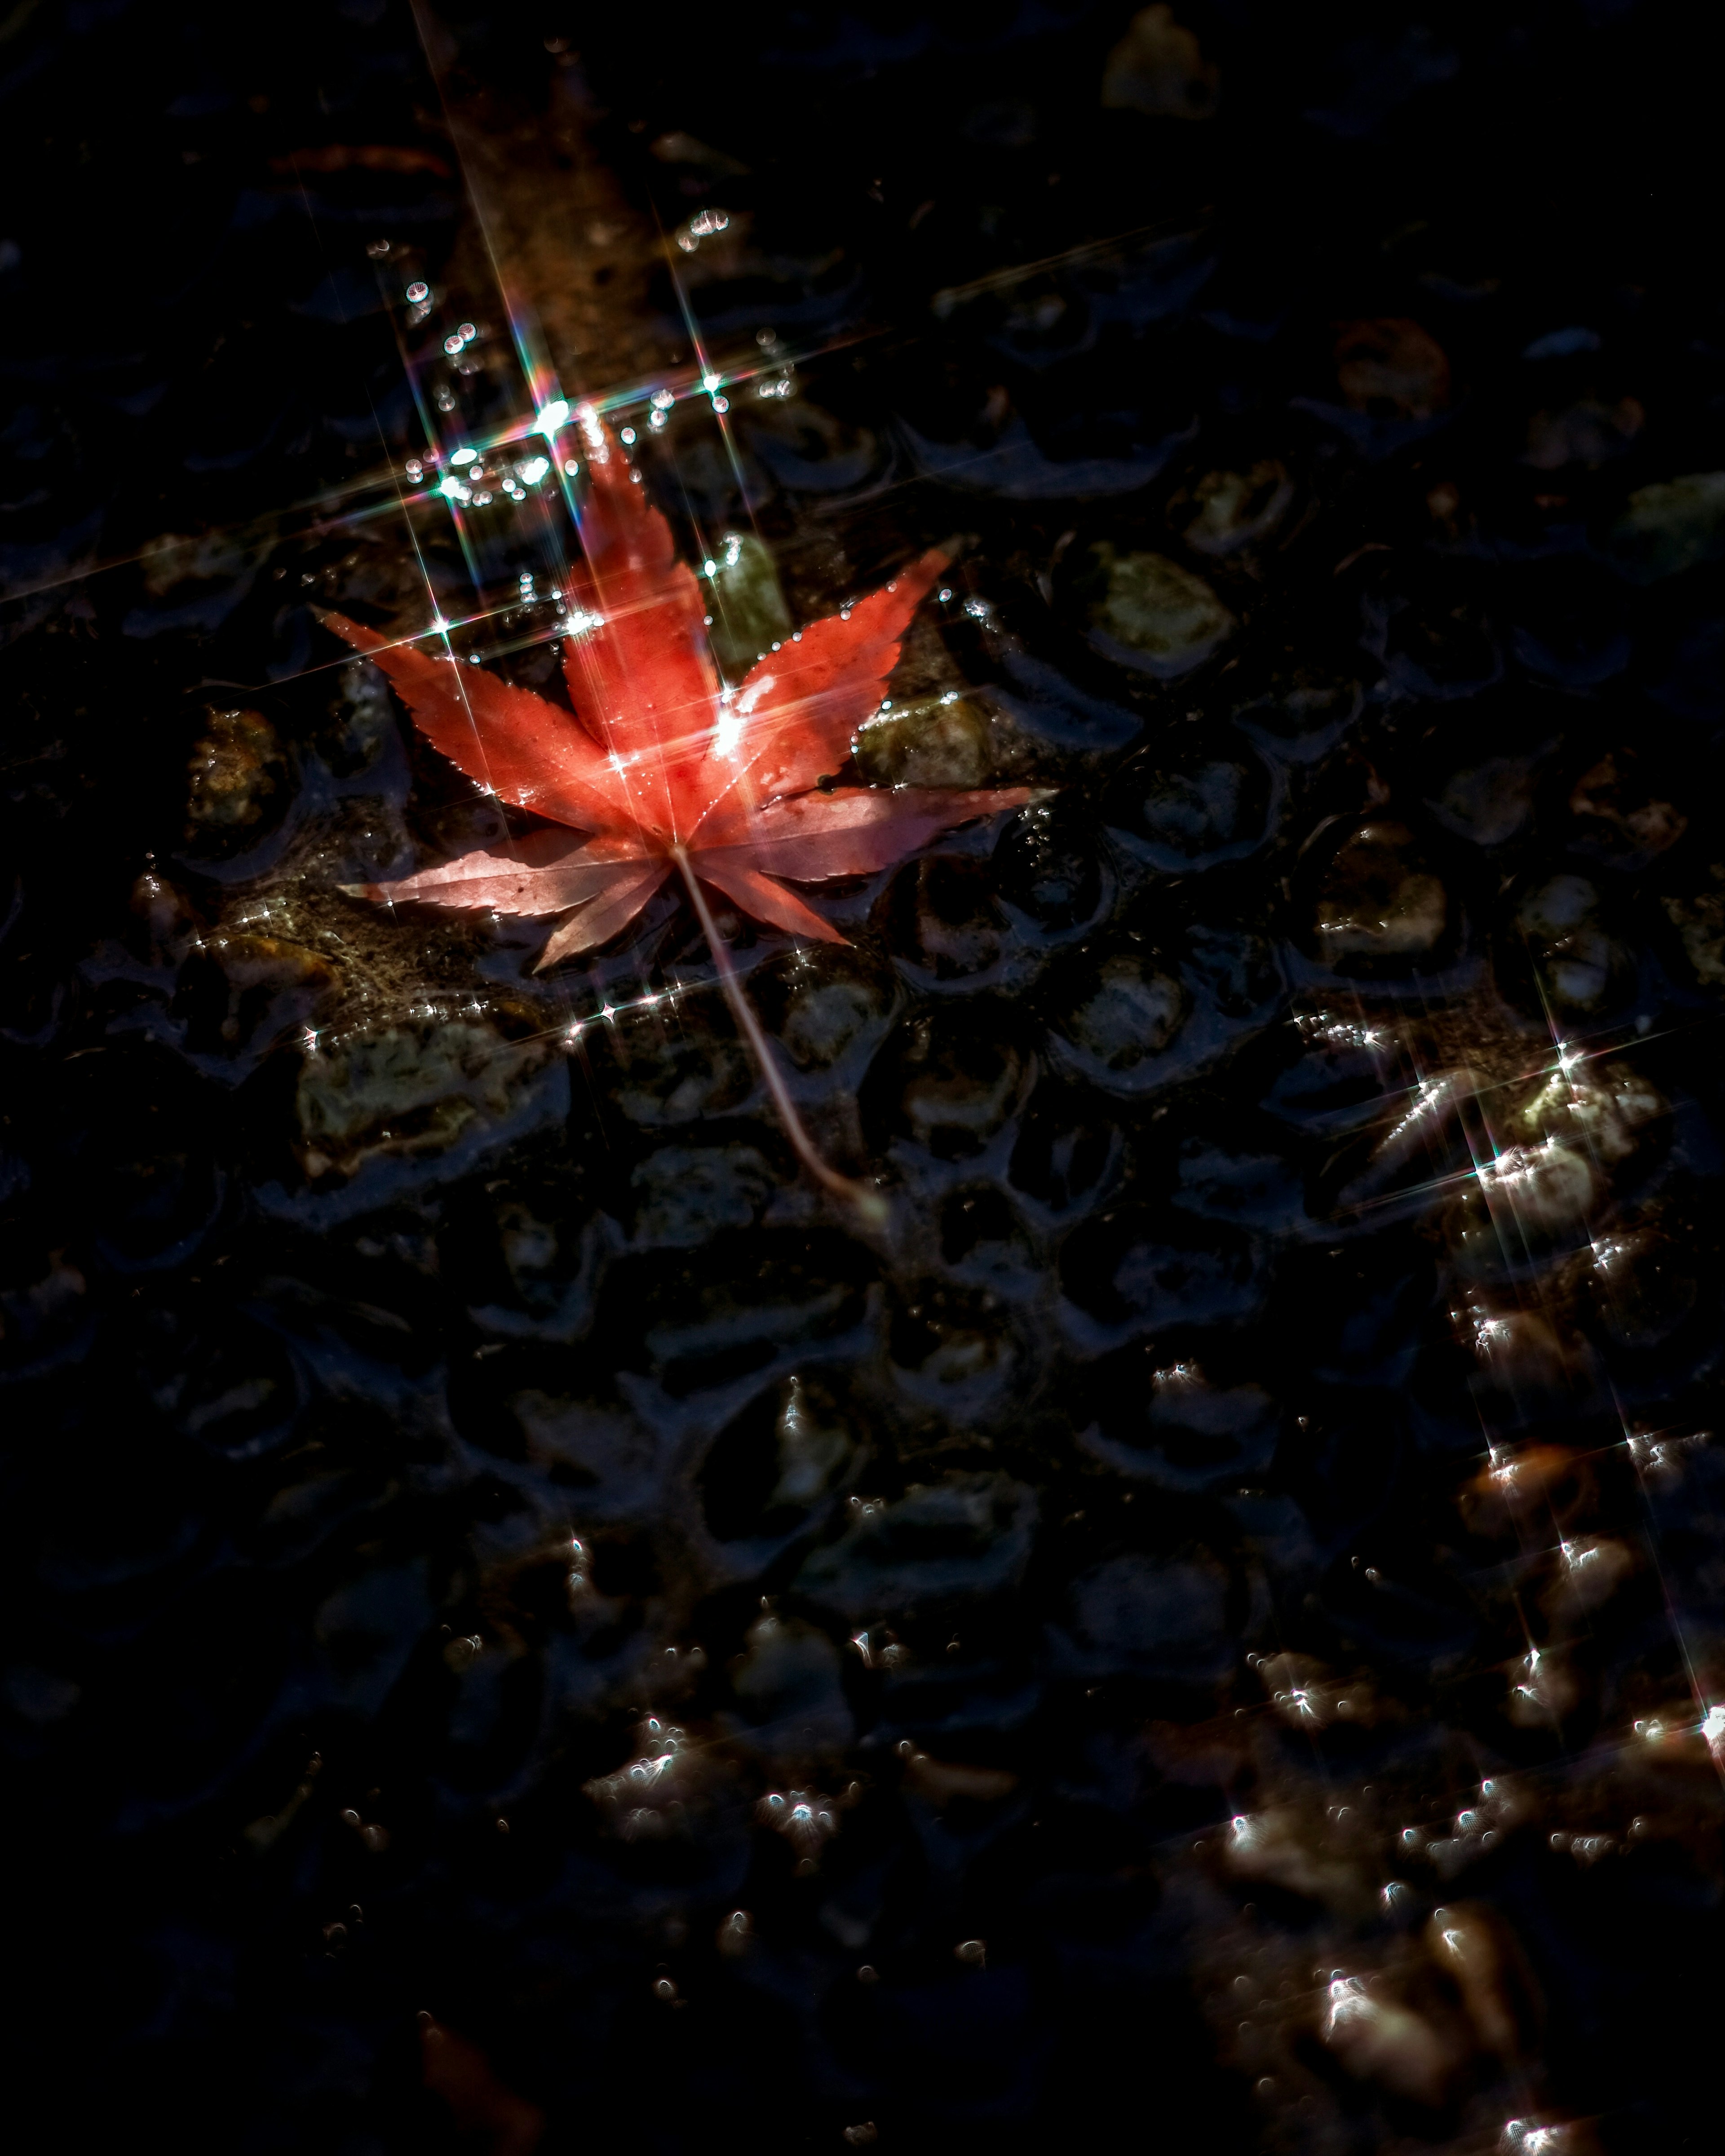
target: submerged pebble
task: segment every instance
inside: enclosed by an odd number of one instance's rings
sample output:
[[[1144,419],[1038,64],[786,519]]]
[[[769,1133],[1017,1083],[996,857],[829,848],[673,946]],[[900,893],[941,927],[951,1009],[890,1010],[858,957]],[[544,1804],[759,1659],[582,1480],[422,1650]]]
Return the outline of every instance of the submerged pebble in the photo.
[[[1110,542],[1098,542],[1089,550],[1096,593],[1090,603],[1091,640],[1106,657],[1163,680],[1177,678],[1202,665],[1233,634],[1235,619],[1208,583],[1166,556],[1147,552],[1119,554]]]
[[[1326,963],[1342,970],[1361,967],[1396,970],[1430,962],[1440,953],[1450,930],[1451,902],[1443,880],[1431,870],[1411,829],[1389,819],[1362,824],[1336,849],[1320,880],[1313,915],[1318,947]]]
[[[465,1135],[502,1121],[516,1102],[522,1081],[552,1059],[550,1043],[501,1018],[439,1014],[345,1034],[321,1043],[304,1057],[296,1090],[297,1152],[305,1175],[315,1183],[329,1178],[352,1178],[367,1162],[383,1158],[433,1158],[450,1150]]]

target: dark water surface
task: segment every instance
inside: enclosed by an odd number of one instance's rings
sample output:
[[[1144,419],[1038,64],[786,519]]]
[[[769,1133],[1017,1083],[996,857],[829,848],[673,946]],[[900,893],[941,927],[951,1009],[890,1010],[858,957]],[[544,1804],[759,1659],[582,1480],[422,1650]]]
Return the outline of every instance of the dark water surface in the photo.
[[[373,2152],[1138,2147],[1567,2155],[1712,2147],[1717,2122],[1725,1702],[1725,1455],[1718,1444],[1725,438],[1714,98],[1698,9],[1596,0],[1428,10],[1009,0],[737,12],[171,8],[27,0],[2,21],[0,666],[6,829],[0,1265],[10,1969],[28,2046],[7,2092],[47,2147]],[[441,614],[459,654],[550,696],[578,493],[522,424],[555,393],[603,403],[691,560],[715,562],[715,646],[727,672],[937,543],[956,557],[855,756],[867,783],[1045,787],[1044,803],[825,895],[849,949],[721,921],[819,1143],[891,1197],[891,1228],[867,1233],[803,1179],[673,891],[598,957],[534,975],[543,925],[387,911],[347,891],[480,843],[497,817],[318,620],[321,605],[410,634]]]

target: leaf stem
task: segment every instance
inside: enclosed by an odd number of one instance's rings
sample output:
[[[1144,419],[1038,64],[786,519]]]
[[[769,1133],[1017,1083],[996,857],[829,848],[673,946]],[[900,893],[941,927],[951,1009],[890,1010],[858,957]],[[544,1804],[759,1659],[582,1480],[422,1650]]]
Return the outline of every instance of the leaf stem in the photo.
[[[798,1158],[822,1188],[852,1205],[871,1227],[883,1226],[890,1215],[886,1201],[879,1192],[838,1173],[823,1158],[809,1135],[775,1060],[769,1040],[747,997],[686,852],[680,846],[672,851],[711,951],[723,993],[768,1091],[782,1125]]]

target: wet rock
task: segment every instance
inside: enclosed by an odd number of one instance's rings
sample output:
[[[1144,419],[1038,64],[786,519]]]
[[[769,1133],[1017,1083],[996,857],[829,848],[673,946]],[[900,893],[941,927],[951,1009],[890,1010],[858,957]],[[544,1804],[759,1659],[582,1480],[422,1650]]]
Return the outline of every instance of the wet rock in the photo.
[[[1127,763],[1111,784],[1104,811],[1111,829],[1122,834],[1134,854],[1166,872],[1183,873],[1247,855],[1262,844],[1268,833],[1274,792],[1269,772],[1252,754],[1208,754],[1199,749],[1173,755],[1153,747]]]
[[[1424,1189],[1471,1169],[1474,1158],[1471,1143],[1481,1085],[1480,1075],[1465,1065],[1420,1077],[1411,1089],[1392,1094],[1393,1116],[1373,1134],[1368,1157],[1361,1162],[1361,1147],[1352,1142],[1341,1146],[1315,1183],[1314,1194],[1326,1211],[1332,1207],[1344,1211],[1378,1204],[1399,1191]]]
[[[844,1483],[855,1459],[857,1449],[848,1417],[837,1399],[819,1377],[793,1376],[752,1401],[726,1427],[710,1449],[697,1477],[707,1524],[716,1538],[724,1543],[777,1538],[801,1530]]]
[[[726,678],[735,684],[761,656],[793,636],[795,626],[783,592],[772,552],[753,533],[729,531],[716,541],[711,557],[715,567],[706,586],[712,616],[709,636]]]
[[[658,1716],[648,1716],[637,1728],[634,1756],[610,1774],[594,1778],[583,1786],[608,1830],[626,1842],[655,1842],[689,1836],[700,1823],[700,1815],[714,1800],[725,1777],[721,1763],[706,1746],[691,1743],[685,1729]]]
[[[1232,706],[1234,717],[1242,731],[1284,758],[1304,763],[1326,753],[1354,723],[1363,708],[1363,691],[1358,681],[1345,672],[1333,671],[1291,650],[1283,659],[1251,670],[1246,675],[1250,685]]]
[[[1441,347],[1419,323],[1405,318],[1381,318],[1349,322],[1338,334],[1333,349],[1337,384],[1349,408],[1371,417],[1424,420],[1445,409],[1450,398],[1450,363]]]
[[[1101,100],[1105,108],[1137,111],[1153,116],[1195,121],[1211,117],[1219,103],[1219,69],[1204,58],[1197,37],[1177,20],[1171,7],[1159,3],[1142,10],[1132,18],[1125,34],[1109,53],[1104,72]]]
[[[1318,2038],[1355,2079],[1378,2082],[1389,2095],[1435,2111],[1444,2105],[1466,2064],[1466,2055],[1450,2030],[1404,2004],[1381,1979],[1374,1976],[1348,1976],[1330,1982]]]
[[[385,1158],[432,1158],[504,1122],[518,1102],[524,1080],[549,1063],[555,1051],[529,1012],[496,1011],[484,1017],[427,1010],[423,1015],[329,1038],[306,1052],[295,1093],[295,1149],[307,1179],[352,1178],[370,1161]]]
[[[1209,472],[1170,504],[1170,519],[1189,547],[1201,554],[1219,557],[1230,555],[1270,536],[1284,520],[1293,503],[1294,488],[1284,465],[1274,459],[1260,460],[1245,471],[1224,470]]]
[[[602,1261],[598,1220],[590,1208],[575,1202],[560,1207],[555,1189],[542,1187],[512,1192],[507,1183],[488,1186],[481,1202],[454,1207],[444,1242],[444,1269],[455,1290],[467,1297],[468,1315],[485,1332],[511,1337],[572,1339],[584,1332],[591,1320],[598,1276]]]
[[[1606,927],[1604,896],[1591,878],[1561,871],[1533,882],[1514,906],[1512,932],[1522,947],[1509,947],[1499,971],[1525,1002],[1530,988],[1554,1013],[1577,1019],[1596,1014],[1620,1003],[1634,987],[1635,967],[1630,952]]]
[[[1609,406],[1597,399],[1584,399],[1556,413],[1540,411],[1529,421],[1527,448],[1521,461],[1539,470],[1555,471],[1575,464],[1593,470],[1628,451],[1645,424],[1645,413],[1638,399],[1625,398]]]
[[[1490,1464],[1467,1485],[1459,1501],[1461,1516],[1471,1533],[1500,1538],[1525,1531],[1529,1522],[1544,1517],[1563,1528],[1592,1508],[1597,1499],[1597,1478],[1593,1462],[1569,1448],[1551,1445],[1533,1445],[1515,1450],[1495,1448]]]
[[[194,747],[190,762],[187,813],[187,837],[229,850],[263,835],[280,818],[288,777],[285,755],[273,725],[259,712],[236,710],[211,714],[206,730]]]
[[[1525,1224],[1533,1239],[1541,1240],[1579,1228],[1595,1201],[1599,1184],[1592,1164],[1581,1153],[1548,1142],[1536,1147],[1509,1147],[1480,1168],[1481,1189],[1487,1205],[1502,1205],[1517,1223]]]
[[[799,398],[793,404],[779,396],[761,394],[781,377],[768,377],[741,429],[754,456],[780,485],[793,492],[818,495],[845,492],[865,483],[880,468],[883,455],[877,436],[865,428],[850,424]]]
[[[1091,642],[1107,658],[1164,680],[1178,678],[1204,663],[1233,633],[1235,620],[1209,584],[1164,556],[1143,552],[1121,555],[1106,541],[1089,549],[1090,570],[1080,588],[1088,600]]]
[[[1181,1140],[1178,1149],[1177,1185],[1173,1201],[1183,1209],[1254,1229],[1282,1233],[1301,1224],[1305,1217],[1302,1185],[1294,1163],[1281,1152],[1252,1150],[1241,1140],[1223,1139],[1218,1142],[1194,1134]]]
[[[1457,834],[1486,848],[1502,844],[1522,831],[1532,813],[1534,760],[1525,757],[1494,757],[1455,773],[1427,803],[1439,822]]]
[[[716,1231],[752,1226],[783,1181],[757,1146],[737,1143],[722,1146],[662,1146],[635,1167],[631,1178],[631,1222],[633,1241],[643,1248],[698,1247]]]
[[[1093,920],[1105,900],[1105,879],[1096,850],[1081,820],[1055,802],[1033,803],[1011,820],[997,846],[992,865],[999,895],[1045,933],[1059,937]]]
[[[1438,823],[1455,834],[1484,848],[1503,844],[1522,830],[1533,814],[1537,753],[1488,755],[1456,767],[1425,794],[1425,801]]]
[[[1503,663],[1491,627],[1482,609],[1481,588],[1471,576],[1426,569],[1409,592],[1367,592],[1363,603],[1366,630],[1361,642],[1380,656],[1390,680],[1405,692],[1437,701],[1469,697],[1498,680]]]
[[[1538,2026],[1537,1997],[1532,1979],[1512,1931],[1499,1913],[1483,1902],[1456,1902],[1435,1909],[1426,1928],[1425,1942],[1431,1960],[1458,1985],[1465,2010],[1480,2046],[1507,2066],[1514,2066],[1524,2058]]]
[[[1561,1648],[1532,1648],[1512,1665],[1506,1710],[1508,1720],[1517,1727],[1557,1732],[1580,1703],[1581,1689],[1568,1653]]]
[[[652,1016],[619,1017],[603,1029],[588,1029],[595,1075],[628,1121],[645,1128],[674,1128],[733,1111],[748,1100],[757,1083],[741,1044],[727,1031],[710,1030],[700,1023],[704,1013],[686,1014],[684,1023],[673,1027]]]
[[[293,1353],[278,1332],[244,1312],[228,1311],[184,1351],[184,1360],[153,1389],[155,1400],[186,1435],[224,1459],[237,1461],[261,1458],[280,1449],[292,1438],[307,1391]]]
[[[125,633],[144,637],[176,629],[215,630],[249,594],[275,537],[275,521],[272,516],[250,532],[237,535],[219,530],[198,535],[166,532],[144,546],[138,563],[141,588],[153,604],[134,608],[125,619]]]
[[[1019,1776],[1009,1771],[957,1760],[942,1760],[921,1751],[912,1753],[906,1765],[906,1784],[915,1794],[942,1812],[954,1805],[998,1804],[1011,1794],[1019,1784]]]
[[[394,799],[379,793],[347,795],[321,817],[294,849],[290,866],[304,888],[316,891],[381,880],[413,866],[414,850],[401,808]]]
[[[1567,1628],[1589,1618],[1620,1590],[1637,1568],[1635,1554],[1625,1543],[1615,1537],[1585,1534],[1567,1537],[1561,1543],[1552,1568],[1552,1575],[1541,1600],[1554,1622]]]
[[[957,1289],[933,1281],[918,1283],[893,1315],[889,1329],[889,1349],[901,1388],[919,1404],[960,1421],[980,1417],[1011,1390],[1020,1399],[1027,1385],[1026,1355],[993,1291]]]
[[[1006,1294],[1018,1294],[1029,1288],[1036,1276],[1037,1259],[1033,1240],[1005,1193],[990,1183],[950,1192],[940,1209],[940,1252],[943,1264],[965,1276]]]
[[[870,1071],[862,1099],[865,1119],[884,1142],[901,1137],[943,1161],[977,1155],[1003,1130],[1019,1107],[1034,1075],[1034,1061],[1014,1009],[973,998],[961,1011],[947,1008],[927,1013],[901,1029]]]
[[[1075,967],[1070,980],[1062,982],[1060,1000],[1051,1022],[1051,1037],[1060,1060],[1106,1091],[1132,1094],[1162,1083],[1166,1075],[1160,1062],[1189,1018],[1192,998],[1175,971],[1145,954],[1125,951]]]
[[[1456,1201],[1449,1228],[1450,1246],[1461,1270],[1475,1279],[1500,1279],[1506,1270],[1576,1245],[1588,1238],[1589,1218],[1601,1197],[1603,1180],[1584,1152],[1548,1141],[1533,1146],[1509,1145],[1478,1165],[1476,1185]]]
[[[989,864],[959,855],[935,855],[911,861],[898,872],[883,907],[882,919],[890,947],[901,957],[936,981],[948,981],[989,972],[999,963],[1009,934],[1008,924],[994,897],[994,879]]]
[[[292,1036],[316,1033],[315,1019],[333,998],[341,981],[336,968],[322,955],[280,937],[236,932],[215,934],[203,940],[182,971],[173,1004],[174,1015],[185,1019],[187,1051],[218,1068],[228,1066],[239,1075],[277,1045]]]
[[[1224,1847],[1224,1861],[1229,1872],[1242,1880],[1260,1883],[1343,1914],[1356,1914],[1369,1905],[1370,1891],[1358,1867],[1357,1850],[1350,1850],[1327,1822],[1307,1817],[1290,1808],[1277,1807],[1239,1815],[1230,1822]]]
[[[1249,1657],[1256,1665],[1259,1678],[1281,1718],[1292,1727],[1309,1731],[1339,1722],[1368,1726],[1378,1718],[1378,1707],[1369,1676],[1339,1677],[1315,1659],[1291,1651],[1260,1658]]]
[[[1725,471],[1693,474],[1635,490],[1607,536],[1607,553],[1620,573],[1636,583],[1651,583],[1720,559],[1725,553]]]
[[[807,1757],[818,1752],[841,1749],[855,1735],[854,1720],[843,1689],[839,1652],[827,1635],[808,1624],[768,1613],[762,1614],[746,1635],[744,1654],[732,1667],[732,1689],[750,1740],[777,1754]]]
[[[1666,893],[1660,902],[1678,938],[1682,953],[1697,981],[1707,988],[1725,987],[1725,868],[1715,864],[1707,871],[1713,885],[1691,894]]]
[[[1129,1348],[1096,1368],[1093,1385],[1099,1404],[1098,1424],[1081,1439],[1086,1450],[1119,1472],[1147,1478],[1167,1490],[1189,1492],[1229,1489],[1258,1480],[1269,1466],[1281,1437],[1282,1416],[1279,1405],[1256,1383],[1213,1383],[1196,1361],[1161,1359],[1153,1347]]]
[[[178,966],[198,940],[198,917],[185,894],[152,870],[138,876],[132,887],[129,905],[137,927],[128,940],[136,954],[149,964],[166,967]]]
[[[899,990],[887,973],[856,952],[809,944],[765,974],[756,974],[750,989],[768,1027],[799,1072],[824,1074],[852,1067],[885,1037]]]
[[[1649,1130],[1667,1117],[1670,1107],[1657,1089],[1630,1060],[1583,1061],[1565,1055],[1556,1070],[1516,1096],[1506,1121],[1506,1137],[1525,1144],[1557,1142],[1579,1151],[1608,1172],[1631,1158]]]
[[[1619,870],[1640,869],[1676,843],[1687,828],[1688,818],[1671,797],[1677,788],[1659,781],[1635,747],[1625,746],[1609,752],[1581,776],[1569,796],[1570,812],[1576,817],[1579,842],[1589,852]]]
[[[1312,915],[1318,948],[1324,963],[1341,971],[1397,972],[1440,962],[1452,932],[1453,906],[1442,880],[1432,870],[1413,833],[1404,824],[1384,819],[1363,824],[1337,848],[1320,879]]]
[[[773,487],[765,470],[737,437],[727,444],[715,434],[692,425],[687,413],[670,414],[675,433],[675,470],[673,499],[680,499],[703,527],[710,530],[747,516],[750,511],[771,499]],[[757,654],[738,649],[734,660],[740,671],[745,672]]]
[[[341,670],[340,696],[331,701],[328,722],[316,737],[320,752],[337,778],[351,778],[377,766],[399,739],[398,723],[386,680],[380,669],[369,661],[357,660]]]
[[[1273,1115],[1291,1122],[1331,1129],[1357,1127],[1368,1118],[1384,1091],[1397,1043],[1389,1028],[1347,1010],[1321,1007],[1301,1011],[1296,1020],[1299,1045],[1296,1058],[1281,1071],[1264,1098],[1264,1106]]]
[[[797,1592],[848,1622],[875,1622],[890,1612],[893,1618],[927,1614],[1003,1592],[1016,1584],[1028,1561],[1038,1504],[1031,1491],[1003,1475],[962,1474],[937,1484],[914,1485],[897,1501],[855,1500],[842,1539],[814,1552],[797,1577]]]
[[[1134,492],[1152,480],[1192,431],[1189,424],[1132,454],[1102,455],[1084,454],[1085,439],[1053,445],[1074,451],[1065,455],[1049,453],[1007,398],[991,396],[961,439],[928,438],[902,420],[900,428],[919,469],[929,476],[955,487],[1022,501],[1112,495]]]
[[[1165,1331],[1177,1326],[1212,1325],[1240,1320],[1258,1308],[1265,1291],[1251,1247],[1245,1236],[1225,1228],[1159,1214],[1140,1204],[1106,1213],[1076,1229],[1061,1252],[1060,1278],[1065,1296],[1091,1325],[1111,1333]]]
[[[866,783],[875,785],[975,788],[988,786],[995,774],[988,717],[974,702],[952,691],[886,708],[861,727],[855,742],[857,763]]]
[[[619,1261],[609,1277],[599,1323],[611,1325],[614,1351],[626,1368],[648,1368],[670,1398],[681,1399],[801,1363],[813,1351],[852,1332],[866,1317],[875,1268],[862,1246],[837,1232],[762,1229],[720,1234],[688,1259],[638,1258]]]
[[[505,1404],[520,1433],[518,1444],[499,1443],[501,1431],[480,1431],[476,1441],[487,1442],[487,1450],[524,1459],[562,1493],[578,1492],[583,1520],[599,1522],[641,1513],[663,1473],[660,1454],[650,1432],[620,1407],[530,1386],[510,1394]],[[589,1567],[578,1552],[572,1556],[565,1584],[571,1602],[580,1602],[590,1587]]]
[[[1058,1216],[1071,1213],[1095,1199],[1105,1186],[1120,1149],[1119,1129],[1096,1101],[1081,1091],[1046,1080],[1032,1096],[1008,1170],[1011,1186],[1047,1214]]]

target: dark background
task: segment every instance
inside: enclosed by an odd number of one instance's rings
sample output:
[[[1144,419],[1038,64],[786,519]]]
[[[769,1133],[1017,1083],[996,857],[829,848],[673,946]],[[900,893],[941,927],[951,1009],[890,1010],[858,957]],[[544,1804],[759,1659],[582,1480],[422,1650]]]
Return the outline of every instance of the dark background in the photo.
[[[1707,490],[1657,516],[1640,490],[1725,468],[1713,76],[1700,10],[1553,0],[1546,6],[1180,8],[1200,70],[1101,97],[1131,11],[1063,3],[426,16],[388,0],[277,12],[22,3],[0,22],[0,724],[8,909],[0,943],[6,1781],[14,2034],[8,2097],[49,2146],[111,2130],[224,2151],[880,2144],[1043,2148],[1076,2132],[1177,2133],[1219,2148],[1493,2147],[1506,2120],[1583,2121],[1568,2150],[1704,2146],[1717,2099],[1718,1779],[1692,1732],[1722,1692],[1717,1409],[1722,509]],[[953,593],[910,660],[916,683],[973,690],[967,756],[1060,788],[1057,806],[840,901],[856,959],[812,973],[765,932],[738,928],[768,1024],[789,1042],[824,984],[850,1044],[801,1076],[824,1141],[904,1194],[897,1240],[875,1248],[802,1195],[707,977],[699,938],[670,900],[589,971],[531,975],[536,938],[382,918],[338,888],[453,849],[465,791],[318,624],[324,603],[420,624],[545,581],[567,532],[475,518],[465,557],[440,506],[398,506],[408,457],[528,408],[495,269],[567,394],[687,383],[693,330],[727,369],[793,355],[798,395],[735,390],[729,463],[698,398],[646,456],[649,483],[691,552],[752,523],[811,619],[922,547],[956,541]],[[1512,1140],[1464,1117],[1409,1165],[1381,1164],[1406,1087],[1441,1067],[1481,1070],[1512,1104],[1552,1068],[1554,1032],[1657,1107],[1597,1175],[1584,1232],[1539,1219],[1506,1243],[1468,1194],[1471,1164]],[[1148,548],[1203,576],[1233,628],[1211,657],[1158,678],[1096,639],[1107,561]],[[1449,2062],[1423,2082],[1319,2041],[1332,1974],[1375,1971]],[[1435,879],[1443,926],[1414,956],[1350,964],[1313,924],[1372,875]],[[685,1732],[684,1812],[634,1839],[603,1788],[655,1710]],[[1277,521],[1230,552],[1191,535],[1204,477],[1272,465],[1291,491]],[[1512,2034],[1493,2047],[1428,1913],[1465,1901],[1501,1969]],[[696,984],[675,1019],[634,1018],[568,1059],[544,1045],[572,1014],[671,981]],[[1263,1656],[1353,1690],[1358,1727],[1275,1707]],[[552,670],[530,606],[484,634],[483,657],[542,688]],[[811,1789],[838,1807],[816,1869],[758,1802]],[[1148,1372],[1199,1367],[1219,1406],[1171,1438]],[[1132,1049],[1130,983],[1175,983],[1178,1037],[1147,1057]],[[1507,1512],[1479,1482],[1486,1444],[1530,1459],[1536,1496]],[[1562,1552],[1594,1537],[1621,1584],[1565,1601]],[[1275,1817],[1295,1856],[1235,1851],[1235,1814]],[[1543,1646],[1563,1682],[1518,1719],[1522,1656]],[[721,207],[732,223],[685,259],[660,236]],[[783,1496],[799,1414],[824,1481]],[[445,365],[442,339],[471,320],[472,371]],[[1375,818],[1389,866],[1344,855]],[[1479,1313],[1537,1321],[1492,1349]]]

